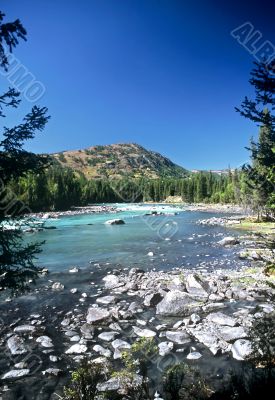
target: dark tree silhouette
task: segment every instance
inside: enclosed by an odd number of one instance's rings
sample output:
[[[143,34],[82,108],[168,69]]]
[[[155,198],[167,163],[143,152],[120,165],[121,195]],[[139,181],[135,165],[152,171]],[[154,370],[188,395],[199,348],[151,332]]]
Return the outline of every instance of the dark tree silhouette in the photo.
[[[258,218],[263,211],[267,214],[274,215],[275,211],[275,117],[274,113],[275,105],[275,77],[272,68],[264,62],[260,63],[255,63],[255,68],[252,70],[250,82],[255,90],[255,97],[252,101],[246,97],[242,103],[240,108],[235,109],[242,116],[249,119],[260,127],[260,131],[258,141],[251,140],[251,144],[249,148],[252,163],[243,167],[247,178],[247,185],[250,189],[247,196],[252,206],[258,213]]]
[[[28,282],[36,278],[39,271],[34,264],[35,255],[40,251],[40,243],[32,243],[28,245],[24,244],[23,235],[21,228],[20,217],[30,209],[19,201],[18,201],[10,190],[8,186],[12,179],[24,176],[30,171],[36,172],[39,171],[47,165],[49,161],[46,156],[39,156],[26,151],[23,147],[26,141],[34,138],[36,133],[43,130],[49,118],[47,115],[47,108],[43,107],[34,106],[31,111],[25,117],[22,123],[12,128],[3,127],[3,138],[0,142],[0,289],[10,288],[14,292],[28,288]],[[13,51],[20,39],[26,40],[26,31],[18,18],[15,22],[3,23],[4,14],[0,11],[0,67],[7,71],[9,66],[8,53]],[[20,93],[13,88],[9,88],[8,91],[0,96],[0,116],[5,117],[4,108],[11,107],[18,107],[20,103]],[[26,221],[25,224],[30,224],[30,221]]]

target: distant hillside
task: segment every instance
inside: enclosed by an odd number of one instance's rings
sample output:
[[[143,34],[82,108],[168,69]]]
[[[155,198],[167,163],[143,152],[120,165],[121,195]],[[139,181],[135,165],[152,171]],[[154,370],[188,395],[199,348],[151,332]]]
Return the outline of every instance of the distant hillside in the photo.
[[[88,179],[111,178],[118,178],[127,177],[136,178],[145,177],[153,179],[164,177],[183,177],[188,175],[188,171],[172,162],[172,161],[158,153],[148,150],[137,144],[111,144],[113,145],[96,146],[81,150],[69,151],[60,152],[52,155],[58,163],[65,167],[69,167],[84,174]]]

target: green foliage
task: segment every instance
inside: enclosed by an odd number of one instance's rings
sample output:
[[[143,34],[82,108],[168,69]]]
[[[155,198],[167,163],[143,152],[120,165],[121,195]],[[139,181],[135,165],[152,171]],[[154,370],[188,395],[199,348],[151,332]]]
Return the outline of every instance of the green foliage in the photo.
[[[163,388],[165,395],[165,400],[204,400],[209,398],[211,393],[200,373],[197,369],[192,368],[185,364],[181,363],[174,366],[168,369],[163,376]]]
[[[275,186],[275,116],[273,116],[275,103],[275,79],[273,71],[263,62],[261,63],[256,63],[256,67],[252,70],[250,82],[255,91],[255,99],[251,100],[246,97],[242,103],[240,109],[236,109],[242,116],[249,119],[260,127],[259,136],[256,142],[252,139],[249,149],[251,155],[251,164],[243,167],[246,187],[246,200],[250,207],[257,211],[259,218],[262,213],[274,215],[275,205],[275,195],[274,197]]]
[[[105,379],[106,379],[106,375],[104,371],[104,366],[100,364],[90,364],[86,361],[83,361],[78,369],[73,372],[71,376],[71,381],[69,385],[64,388],[64,394],[62,398],[65,400],[95,400],[99,392],[97,389],[97,385]]]
[[[94,150],[97,152],[99,152],[99,153],[105,150],[105,147],[101,145],[96,145],[98,146],[95,146]]]
[[[64,163],[68,162],[67,161],[63,153],[59,153],[58,156],[59,161]]]
[[[273,263],[267,263],[266,267],[265,265],[264,273],[268,276],[275,276],[275,264]]]
[[[275,367],[275,339],[274,335],[275,329],[275,312],[268,314],[263,316],[261,319],[257,319],[250,330],[250,336],[252,340],[252,346],[253,350],[252,354],[250,358],[255,364],[266,368],[266,370],[270,370]]]
[[[147,372],[148,366],[158,353],[158,349],[156,344],[154,338],[141,338],[134,343],[131,347],[131,349],[124,352],[122,358],[122,359],[128,372],[135,372],[138,370],[142,376],[146,376]]]
[[[38,173],[48,164],[49,160],[46,156],[39,156],[29,152],[24,149],[24,145],[26,141],[34,138],[37,132],[42,131],[48,121],[47,110],[45,107],[34,106],[30,112],[26,115],[21,123],[11,128],[3,127],[3,138],[0,142],[0,195],[1,199],[0,216],[0,289],[9,288],[15,293],[28,287],[28,282],[36,278],[39,272],[34,263],[34,257],[40,250],[39,243],[34,243],[27,245],[23,244],[23,236],[20,225],[16,217],[25,213],[29,212],[29,208],[19,199],[17,198],[12,189],[14,186],[20,190],[18,180],[22,177],[26,177],[30,171]],[[0,12],[0,66],[8,70],[9,65],[7,56],[5,52],[4,44],[7,44],[10,52],[17,45],[19,38],[26,40],[26,32],[19,20],[5,24],[2,23],[4,14]],[[7,92],[0,96],[0,117],[4,117],[3,111],[3,107],[18,107],[20,101],[19,97],[20,93],[10,88]],[[25,221],[25,225],[31,226],[30,221]]]

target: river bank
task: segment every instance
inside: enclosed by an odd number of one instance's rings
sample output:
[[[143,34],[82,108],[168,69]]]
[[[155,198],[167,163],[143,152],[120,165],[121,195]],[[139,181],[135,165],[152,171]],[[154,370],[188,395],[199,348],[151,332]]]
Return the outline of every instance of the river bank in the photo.
[[[239,214],[249,215],[249,212],[240,206],[231,204],[219,204],[197,203],[171,202],[167,202],[163,202],[155,203],[151,202],[139,203],[134,203],[136,204],[129,203],[128,208],[126,202],[126,207],[129,209],[133,209],[135,210],[143,207],[149,206],[150,209],[155,206],[157,208],[163,207],[163,209],[171,209],[175,208],[179,210],[185,210],[197,212],[197,211],[204,212],[222,213]],[[47,211],[32,213],[28,217],[38,218],[46,220],[50,218],[54,219],[65,216],[71,216],[95,214],[111,213],[115,213],[121,210],[121,206],[123,205],[125,209],[125,203],[117,203],[115,204],[112,203],[108,204],[92,205],[80,207],[73,207],[69,210],[59,211]]]
[[[240,216],[222,217],[216,218],[216,217],[204,219],[197,222],[202,225],[215,226],[221,226],[230,227],[234,226],[235,229],[239,229],[245,231],[249,231],[254,233],[270,235],[271,237],[275,236],[275,222],[271,222],[257,221],[257,217],[252,216],[238,215]]]
[[[39,218],[44,220],[51,219],[55,219],[61,217],[68,216],[87,215],[91,214],[112,213],[116,213],[117,211],[116,207],[112,205],[91,205],[93,206],[73,207],[69,210],[61,211],[54,211],[38,212],[29,214],[28,216],[32,218]]]

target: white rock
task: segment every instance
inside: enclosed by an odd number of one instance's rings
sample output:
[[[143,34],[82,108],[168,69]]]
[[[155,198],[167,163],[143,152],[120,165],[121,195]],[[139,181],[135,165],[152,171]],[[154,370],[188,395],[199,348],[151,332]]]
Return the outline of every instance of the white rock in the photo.
[[[23,361],[23,362],[16,363],[14,366],[16,369],[25,369],[27,367],[27,363]]]
[[[225,342],[230,342],[237,339],[246,338],[248,335],[247,331],[242,327],[235,327],[223,326],[218,329],[223,340],[227,341]]]
[[[240,340],[235,341],[231,348],[232,354],[234,358],[241,361],[248,357],[252,352],[252,345],[251,341],[243,339],[238,339]]]
[[[192,295],[198,297],[206,298],[208,297],[208,293],[206,290],[206,283],[202,281],[199,277],[193,274],[188,274],[185,280],[186,286],[186,290]]]
[[[36,339],[36,342],[40,343],[42,347],[49,348],[53,347],[52,339],[50,337],[46,336],[41,336]]]
[[[65,327],[69,325],[70,325],[71,320],[69,319],[71,318],[64,318],[66,319],[62,320],[60,324],[61,324],[61,326]]]
[[[19,326],[18,326],[14,328],[14,332],[19,333],[31,333],[35,331],[35,327],[31,325],[21,325]]]
[[[52,289],[55,290],[64,290],[64,285],[59,282],[55,282],[52,286]]]
[[[221,312],[215,312],[217,313],[212,313],[207,316],[206,319],[219,325],[225,325],[233,327],[237,324],[237,320],[236,319]]]
[[[98,338],[102,340],[107,341],[109,342],[114,340],[115,336],[118,335],[118,332],[110,331],[112,332],[104,332],[98,335]]]
[[[124,388],[128,386],[132,386],[137,387],[142,385],[143,379],[141,375],[135,374],[134,376],[129,379],[129,378],[125,377],[122,379],[119,377],[115,377],[111,378],[106,382],[97,384],[97,390],[101,392],[116,391],[117,391]]]
[[[71,342],[79,342],[80,340],[80,336],[78,335],[74,335],[76,336],[72,336],[70,339]]]
[[[191,311],[195,312],[200,310],[201,306],[201,302],[193,299],[188,293],[177,290],[172,290],[166,294],[164,298],[157,306],[156,313],[160,315],[169,316],[180,316],[182,317],[190,314]]]
[[[50,355],[49,357],[50,361],[55,362],[59,361],[58,360],[58,357],[54,355]]]
[[[239,241],[234,237],[226,237],[224,238],[217,243],[221,245],[223,246],[234,245],[235,245],[239,243]]]
[[[10,337],[7,342],[7,345],[10,351],[13,355],[19,355],[27,353],[27,348],[26,350],[25,344],[22,338],[16,335],[14,335]]]
[[[185,344],[190,342],[191,340],[189,336],[186,332],[182,331],[167,331],[166,334],[166,338],[171,341],[178,344]]]
[[[134,326],[133,325],[133,330],[136,335],[140,337],[145,337],[147,338],[156,336],[156,332],[153,331],[149,329],[142,329],[138,327]]]
[[[95,345],[93,348],[93,350],[100,354],[102,356],[103,356],[107,358],[111,357],[112,354],[110,350],[108,349],[106,349],[100,345]]]
[[[116,349],[130,349],[131,347],[131,345],[127,342],[123,340],[117,339],[115,340],[111,343],[113,348]]]
[[[86,352],[87,351],[87,347],[88,346],[79,344],[75,344],[71,346],[66,352],[66,354],[82,354]]]
[[[164,356],[170,353],[174,346],[174,344],[172,342],[166,341],[164,342],[159,343],[158,348],[159,348],[159,352],[160,356]]]
[[[97,307],[90,307],[88,310],[87,319],[86,317],[87,323],[92,323],[102,321],[106,319],[110,316],[110,312],[106,309]]]
[[[75,273],[79,272],[79,269],[76,267],[74,267],[70,269],[69,272],[70,273]]]
[[[121,283],[118,276],[111,274],[104,277],[103,280],[105,283],[105,288],[108,289],[113,289],[119,287],[123,285],[123,283]]]
[[[201,319],[199,315],[194,313],[192,314],[191,314],[190,318],[193,323],[196,323],[200,321]]]
[[[100,297],[96,299],[96,302],[99,304],[108,305],[113,303],[114,304],[116,298],[114,297],[116,296],[103,296],[105,297]]]
[[[62,372],[63,371],[57,368],[48,368],[47,370],[43,371],[42,372],[43,375],[50,375],[57,376],[61,374]]]
[[[136,323],[141,326],[146,326],[147,322],[143,320],[138,319],[137,321],[136,319]]]
[[[202,356],[202,354],[198,352],[190,352],[187,356],[186,358],[190,360],[196,360],[201,358]]]
[[[16,370],[12,370],[4,374],[1,379],[3,380],[8,379],[15,379],[23,377],[29,374],[30,372],[30,370],[28,369],[14,369]]]

